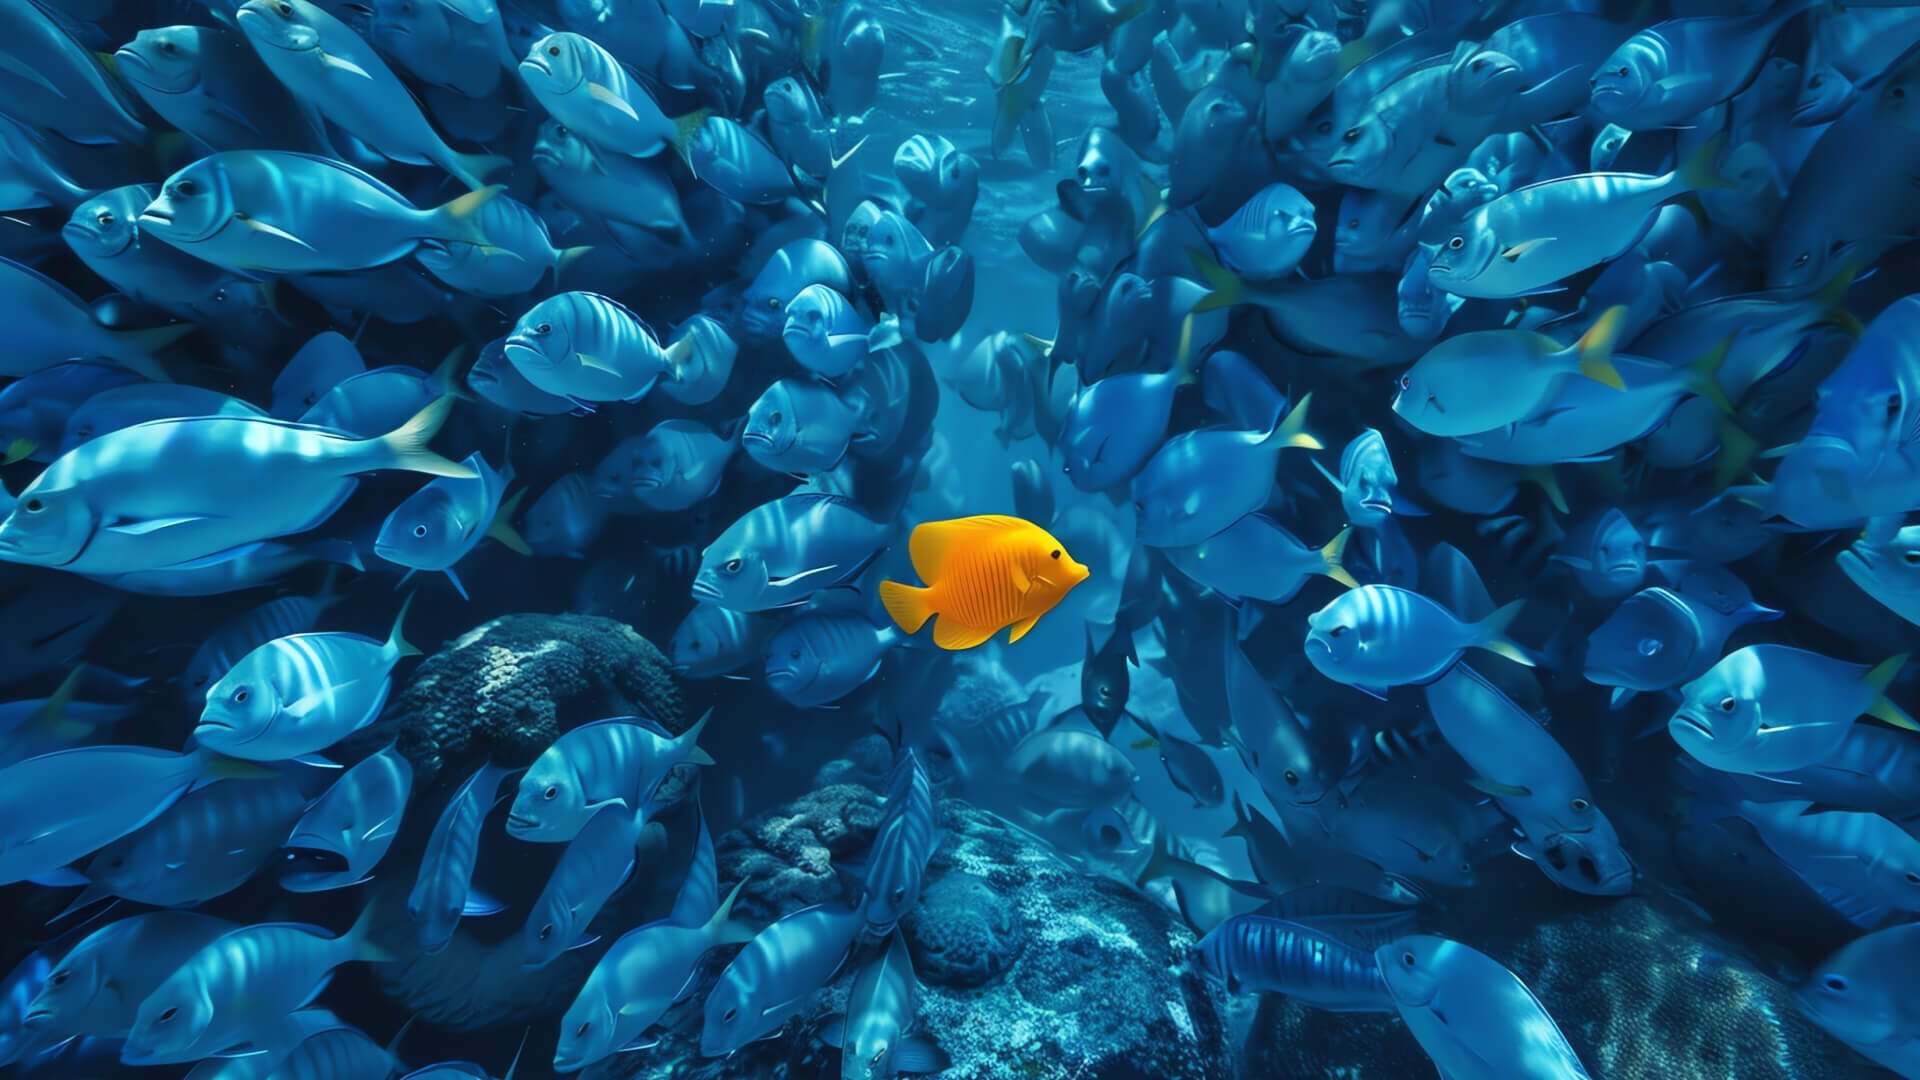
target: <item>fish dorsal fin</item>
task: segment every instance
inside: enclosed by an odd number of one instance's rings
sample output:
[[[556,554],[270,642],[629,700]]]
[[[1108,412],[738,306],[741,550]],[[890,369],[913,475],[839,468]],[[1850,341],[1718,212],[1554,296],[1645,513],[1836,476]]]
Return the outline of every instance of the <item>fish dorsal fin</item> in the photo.
[[[939,577],[951,553],[957,548],[970,543],[977,543],[986,536],[1028,526],[1022,519],[1001,515],[983,515],[952,520],[927,522],[916,527],[910,538],[909,550],[913,567],[922,580],[931,583]]]

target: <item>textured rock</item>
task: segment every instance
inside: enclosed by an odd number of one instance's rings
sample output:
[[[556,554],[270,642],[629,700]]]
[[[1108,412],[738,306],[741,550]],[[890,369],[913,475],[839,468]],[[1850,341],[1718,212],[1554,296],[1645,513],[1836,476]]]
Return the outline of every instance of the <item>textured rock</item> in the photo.
[[[1177,918],[1121,882],[1082,875],[1020,829],[966,804],[947,800],[938,807],[943,839],[933,858],[921,908],[901,924],[923,985],[918,1024],[954,1058],[942,1080],[1225,1080],[1233,1073],[1219,994],[1180,962],[1194,940]],[[866,787],[844,784],[824,787],[720,840],[721,880],[750,880],[737,908],[753,923],[843,895],[833,867],[863,858],[879,820],[879,798]],[[723,1060],[704,1060],[697,1053],[700,1010],[711,980],[668,1019],[670,1031],[660,1047],[604,1062],[582,1075],[588,1080],[768,1080],[838,1074],[838,1053],[818,1041],[818,1023],[842,1007],[854,971],[870,952],[862,951],[822,993],[812,1020]],[[866,774],[864,763],[830,765],[827,775]]]
[[[1638,898],[1595,903],[1541,920],[1475,921],[1476,932],[1446,931],[1514,969],[1548,1009],[1596,1080],[1601,1077],[1673,1080],[1873,1080],[1887,1076],[1814,1027],[1795,1007],[1785,984],[1758,969],[1741,950],[1683,913],[1669,914]],[[1435,1075],[1417,1043],[1395,1017],[1326,1014],[1276,996],[1263,1000],[1248,1044],[1243,1075],[1277,1079],[1338,1077],[1344,1080],[1414,1080]]]
[[[579,615],[514,614],[496,618],[468,632],[422,663],[409,685],[389,705],[383,719],[356,742],[397,738],[400,749],[414,767],[416,789],[431,787],[443,765],[477,763],[484,754],[502,766],[525,766],[563,731],[578,724],[647,707],[671,732],[685,729],[680,695],[664,654],[629,626],[611,619]]]

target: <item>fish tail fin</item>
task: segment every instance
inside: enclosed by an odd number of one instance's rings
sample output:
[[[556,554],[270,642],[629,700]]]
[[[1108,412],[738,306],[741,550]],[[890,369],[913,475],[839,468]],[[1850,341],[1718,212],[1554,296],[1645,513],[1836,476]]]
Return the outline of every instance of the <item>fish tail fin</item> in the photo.
[[[1862,682],[1876,693],[1876,699],[1868,710],[1869,714],[1891,725],[1913,731],[1920,731],[1920,725],[1907,713],[1885,696],[1885,690],[1910,657],[1903,653],[1891,657],[1872,668],[1863,678]]]
[[[397,657],[422,655],[422,651],[407,641],[403,635],[403,626],[406,615],[416,594],[409,593],[396,616],[386,644],[388,649],[393,651]]]
[[[477,475],[470,467],[453,461],[431,450],[428,445],[443,425],[454,400],[452,396],[443,395],[424,407],[398,429],[368,441],[379,445],[385,462],[377,467],[416,472],[430,475],[469,479]]]
[[[750,879],[744,879],[733,887],[704,925],[710,941],[715,945],[747,941],[753,936],[750,930],[741,924],[732,921],[732,913],[736,900]]]
[[[461,400],[474,400],[473,396],[466,391],[458,374],[468,347],[464,341],[453,347],[434,370],[431,376],[431,384],[436,388],[439,395],[451,396]]]
[[[231,757],[211,751],[202,751],[199,769],[199,782],[227,779],[267,779],[280,775],[264,763]]]
[[[594,250],[590,244],[562,249],[556,253],[553,271],[555,289],[561,288],[560,275],[582,258]]]
[[[1713,136],[1687,159],[1678,170],[1678,180],[1688,192],[1706,189],[1736,187],[1735,183],[1720,174],[1717,167],[1718,159],[1726,142],[1726,136],[1724,132]]]
[[[1143,238],[1153,225],[1168,212],[1168,206],[1162,191],[1143,173],[1135,175],[1145,209],[1143,221],[1136,233],[1136,239]]]
[[[114,359],[142,376],[158,382],[169,382],[173,381],[152,354],[178,341],[198,328],[196,324],[184,323],[152,328],[113,332],[113,337],[117,354]]]
[[[1183,386],[1195,382],[1197,377],[1198,359],[1193,332],[1194,315],[1190,312],[1181,319],[1176,351],[1172,369],[1176,379],[1176,385]]]
[[[1729,416],[1721,415],[1715,427],[1718,447],[1715,457],[1714,478],[1715,490],[1725,490],[1750,472],[1753,462],[1759,455],[1761,447],[1758,441]]]
[[[1534,659],[1523,649],[1507,636],[1507,629],[1524,607],[1526,602],[1524,598],[1511,602],[1495,611],[1474,625],[1478,636],[1475,645],[1528,667],[1536,666]]]
[[[882,581],[879,586],[879,594],[885,609],[902,630],[910,634],[917,633],[935,613],[929,588],[911,586],[892,581]]]
[[[1344,528],[1326,543],[1320,550],[1323,566],[1322,574],[1350,589],[1358,587],[1358,583],[1344,567],[1343,562],[1344,551],[1350,537],[1351,528]]]
[[[1625,384],[1612,360],[1612,353],[1629,310],[1624,304],[1607,308],[1579,340],[1577,344],[1581,373],[1588,378],[1618,390],[1626,390]]]
[[[714,765],[715,761],[709,753],[698,744],[705,727],[711,718],[713,710],[709,708],[696,722],[674,740],[677,747],[685,747],[684,759],[699,765],[708,766]]]
[[[1201,277],[1201,282],[1208,290],[1190,310],[1194,314],[1235,306],[1244,301],[1246,289],[1244,281],[1232,271],[1222,265],[1214,256],[1199,248],[1187,248],[1187,254],[1190,262]]]
[[[21,724],[21,729],[41,736],[65,739],[76,739],[91,733],[93,726],[65,718],[65,709],[73,699],[78,682],[85,670],[86,664],[79,664],[67,675],[53,694],[43,701],[26,721]]]
[[[701,126],[713,113],[712,108],[700,108],[686,114],[671,119],[674,128],[673,143],[676,150],[684,159],[688,157],[688,146],[693,136]]]
[[[39,448],[39,444],[34,440],[25,438],[16,438],[6,446],[4,454],[0,454],[0,466],[10,465],[30,457]]]
[[[1380,50],[1381,46],[1378,40],[1363,37],[1349,42],[1340,49],[1337,55],[1337,71],[1343,76],[1353,70]]]
[[[466,243],[481,247],[492,246],[480,224],[477,214],[478,210],[507,189],[504,185],[491,185],[470,191],[428,212],[439,231],[434,238],[452,242]]]
[[[487,186],[485,177],[511,167],[512,160],[506,156],[478,153],[464,153],[454,152],[450,162],[458,168],[453,174],[475,192]]]
[[[1323,449],[1323,444],[1306,429],[1307,415],[1312,396],[1310,391],[1281,419],[1277,418],[1275,426],[1262,442],[1278,441],[1279,445],[1314,450]]]
[[[1849,263],[1843,266],[1814,293],[1812,298],[1817,305],[1821,316],[1825,321],[1837,326],[1856,339],[1864,333],[1864,326],[1845,306],[1847,294],[1852,284],[1857,278],[1858,264]]]
[[[1729,334],[1697,359],[1689,368],[1688,386],[1697,394],[1707,399],[1724,414],[1732,414],[1735,408],[1718,381],[1718,374],[1728,355],[1734,335]]]
[[[531,548],[511,523],[528,489],[524,487],[500,503],[484,535],[492,538],[517,554],[524,556],[532,555]]]
[[[1569,506],[1551,465],[1529,467],[1522,471],[1526,477],[1543,491],[1556,511],[1562,514],[1569,514]]]
[[[377,904],[369,902],[363,908],[353,925],[341,939],[349,947],[351,959],[369,962],[389,962],[396,958],[391,951],[373,939]]]

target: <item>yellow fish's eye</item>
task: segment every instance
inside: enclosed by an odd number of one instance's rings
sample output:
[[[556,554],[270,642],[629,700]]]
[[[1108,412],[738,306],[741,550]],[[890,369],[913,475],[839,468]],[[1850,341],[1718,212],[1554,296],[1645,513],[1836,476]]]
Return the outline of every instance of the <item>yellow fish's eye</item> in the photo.
[[[1050,554],[1050,558],[1057,560],[1061,557],[1062,553],[1061,549],[1053,549]]]

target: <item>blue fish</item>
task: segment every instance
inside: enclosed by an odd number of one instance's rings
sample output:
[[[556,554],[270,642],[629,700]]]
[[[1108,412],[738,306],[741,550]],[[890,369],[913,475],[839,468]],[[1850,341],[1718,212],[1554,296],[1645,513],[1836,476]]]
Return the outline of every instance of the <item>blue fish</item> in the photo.
[[[3,463],[10,464],[19,460],[50,461],[57,455],[71,411],[102,391],[143,381],[139,375],[116,365],[71,361],[52,366],[13,382],[0,391],[0,440],[4,441]]]
[[[686,150],[689,163],[697,177],[730,199],[749,204],[777,203],[797,193],[791,172],[773,148],[752,131],[725,117],[708,116],[687,140]]]
[[[279,877],[280,887],[296,892],[319,892],[352,886],[367,880],[397,836],[412,787],[413,771],[409,761],[391,745],[346,769],[299,820],[284,844],[289,855]]]
[[[1394,512],[1406,516],[1423,516],[1426,512],[1399,493],[1398,477],[1383,437],[1377,430],[1368,427],[1348,444],[1341,457],[1340,474],[1336,477],[1315,460],[1314,465],[1338,492],[1349,523],[1364,528],[1378,527]]]
[[[141,232],[215,265],[245,274],[362,270],[402,258],[428,240],[489,246],[475,213],[502,189],[484,187],[428,212],[420,210],[382,181],[345,163],[312,155],[272,151],[228,151],[206,157],[171,175],[137,220]]]
[[[1318,449],[1322,446],[1305,428],[1310,393],[1283,417],[1276,412],[1265,431],[1230,431],[1202,430],[1183,433],[1166,441],[1132,479],[1132,493],[1139,515],[1137,534],[1140,543],[1162,548],[1185,547],[1202,542],[1268,502],[1279,453],[1287,447]]]
[[[519,319],[505,346],[505,357],[537,389],[584,404],[617,401],[634,402],[643,399],[666,369],[679,361],[659,344],[648,325],[623,305],[600,294],[579,291],[563,293],[538,303]],[[683,355],[688,346],[677,344],[673,348]]]
[[[606,50],[584,35],[562,31],[536,41],[518,66],[519,74],[540,104],[561,123],[604,150],[636,157],[651,157],[665,149],[684,145],[688,135],[684,120],[679,126],[664,114],[651,94]]]
[[[894,527],[865,517],[849,499],[826,494],[800,493],[773,500],[742,515],[705,549],[692,588],[695,597],[747,612],[790,606],[819,591],[856,577],[894,533]]]
[[[1202,971],[1225,986],[1229,994],[1254,993],[1281,993],[1316,1007],[1337,1012],[1388,1012],[1394,1005],[1373,955],[1309,925],[1263,915],[1241,915],[1227,919],[1204,935],[1194,947]]]
[[[854,691],[876,676],[888,650],[905,639],[896,626],[877,626],[861,613],[825,611],[799,616],[769,637],[764,647],[766,680],[775,693],[800,709],[831,704]]]
[[[473,479],[437,478],[406,499],[385,518],[373,547],[381,557],[415,571],[442,571],[465,599],[467,593],[452,569],[485,538],[492,538],[519,554],[529,555],[532,551],[510,524],[524,489],[512,499],[503,501],[504,491],[511,482],[511,469],[505,475],[495,472],[477,452],[463,462],[477,474]]]
[[[1207,234],[1222,264],[1253,281],[1271,280],[1290,274],[1309,250],[1317,233],[1314,205],[1296,189],[1286,184],[1272,184],[1254,194],[1220,225],[1209,228]]]
[[[1490,957],[1458,942],[1432,935],[1413,935],[1379,946],[1374,955],[1395,1006],[1417,1040],[1444,1075],[1462,1077],[1526,1076],[1549,1080],[1590,1080],[1586,1070],[1545,1008],[1518,977]]]
[[[858,312],[842,294],[828,285],[814,284],[803,289],[786,304],[786,318],[781,337],[788,350],[799,363],[817,376],[830,381],[844,377],[860,366],[874,347],[874,324]]]
[[[738,434],[730,438],[721,438],[704,425],[692,420],[667,420],[655,425],[646,435],[629,482],[633,496],[644,505],[659,511],[681,511],[711,498],[722,482],[725,466],[742,441]]]
[[[1305,652],[1312,665],[1329,678],[1384,698],[1384,687],[1429,681],[1444,673],[1469,648],[1484,649],[1531,667],[1532,659],[1504,634],[1526,601],[1519,599],[1477,622],[1462,622],[1445,608],[1419,593],[1388,585],[1364,585],[1348,591],[1308,618]]]
[[[391,160],[419,164],[433,163],[474,191],[484,188],[484,176],[507,165],[504,158],[455,152],[435,131],[408,90],[375,50],[349,27],[310,0],[247,0],[234,12],[234,21],[270,71],[296,98]]]

